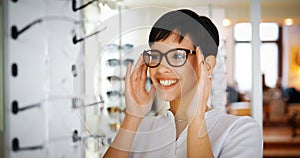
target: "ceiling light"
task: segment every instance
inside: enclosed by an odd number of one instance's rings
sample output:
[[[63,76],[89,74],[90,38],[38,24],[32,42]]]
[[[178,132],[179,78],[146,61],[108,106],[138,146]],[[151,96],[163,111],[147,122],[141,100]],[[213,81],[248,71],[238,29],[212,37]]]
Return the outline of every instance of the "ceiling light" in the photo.
[[[288,18],[284,20],[284,24],[288,26],[291,26],[293,23],[293,19],[289,18]]]
[[[223,26],[226,27],[230,26],[232,22],[231,21],[230,19],[224,19],[223,22]]]

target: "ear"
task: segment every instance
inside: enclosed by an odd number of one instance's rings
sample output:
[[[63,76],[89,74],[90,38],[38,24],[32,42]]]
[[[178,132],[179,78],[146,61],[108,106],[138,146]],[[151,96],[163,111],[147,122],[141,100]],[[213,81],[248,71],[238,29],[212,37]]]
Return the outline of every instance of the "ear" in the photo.
[[[212,72],[216,64],[216,60],[215,56],[211,55],[209,55],[209,56],[205,58],[205,63],[207,64],[209,73],[213,73]]]

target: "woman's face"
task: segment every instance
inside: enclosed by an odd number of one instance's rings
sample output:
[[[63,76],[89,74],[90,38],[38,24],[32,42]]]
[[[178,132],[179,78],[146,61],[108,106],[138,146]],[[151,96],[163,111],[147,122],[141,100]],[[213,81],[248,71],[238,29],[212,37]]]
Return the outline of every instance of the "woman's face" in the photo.
[[[197,81],[197,77],[196,72],[198,68],[197,67],[196,55],[190,53],[186,62],[183,66],[179,67],[173,67],[168,64],[165,57],[162,60],[159,66],[154,68],[149,69],[151,79],[157,90],[160,99],[167,101],[172,101],[181,100],[181,97],[184,97],[192,92],[194,87],[196,87]],[[182,48],[191,50],[195,50],[192,42],[189,37],[190,36],[186,36],[179,44],[177,38],[179,37],[175,34],[170,34],[168,38],[163,41],[157,41],[152,44],[151,49],[155,49],[159,50],[164,53],[171,49],[178,48]]]

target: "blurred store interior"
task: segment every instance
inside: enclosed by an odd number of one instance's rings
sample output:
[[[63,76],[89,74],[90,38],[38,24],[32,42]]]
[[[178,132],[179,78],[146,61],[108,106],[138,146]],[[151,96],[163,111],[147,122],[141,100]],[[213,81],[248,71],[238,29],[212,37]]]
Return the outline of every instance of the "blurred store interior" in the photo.
[[[264,135],[264,158],[281,158],[300,157],[300,0],[150,0],[0,0],[0,27],[0,157],[14,158],[23,157],[77,157],[96,158],[101,156],[111,141],[111,137],[116,133],[124,116],[124,75],[128,62],[135,63],[137,55],[147,47],[149,29],[158,17],[167,11],[179,8],[189,8],[200,14],[210,17],[216,25],[220,34],[220,43],[214,79],[210,103],[213,107],[224,106],[229,114],[236,115],[247,115],[253,117],[262,127]]]

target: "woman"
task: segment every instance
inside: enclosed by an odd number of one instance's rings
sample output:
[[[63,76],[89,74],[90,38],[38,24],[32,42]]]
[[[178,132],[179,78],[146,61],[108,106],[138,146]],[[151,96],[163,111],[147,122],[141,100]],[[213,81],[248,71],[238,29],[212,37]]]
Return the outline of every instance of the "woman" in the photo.
[[[104,157],[185,157],[219,157],[223,158],[242,157],[262,157],[262,133],[258,124],[249,117],[240,117],[227,115],[225,112],[219,109],[212,109],[208,108],[207,103],[210,92],[212,79],[211,74],[216,63],[216,58],[219,42],[218,32],[214,24],[206,17],[198,15],[191,10],[183,9],[169,12],[162,16],[154,25],[151,30],[149,37],[149,42],[150,50],[145,50],[139,58],[135,67],[131,73],[132,66],[130,64],[127,69],[125,85],[126,108],[126,115],[119,131],[113,142],[107,151]],[[154,97],[156,92],[161,99],[170,102],[170,109],[160,116],[145,117],[151,109]],[[147,71],[148,69],[153,84],[149,92],[146,91],[145,86]]]

